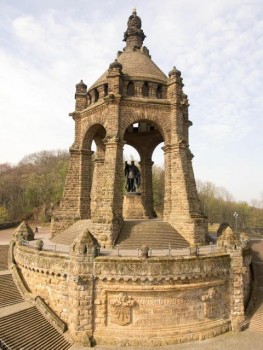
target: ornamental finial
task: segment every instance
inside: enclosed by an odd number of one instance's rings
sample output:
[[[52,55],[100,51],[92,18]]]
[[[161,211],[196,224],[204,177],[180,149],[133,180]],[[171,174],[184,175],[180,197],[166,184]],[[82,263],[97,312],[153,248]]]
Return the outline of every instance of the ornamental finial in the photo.
[[[141,28],[142,25],[141,20],[139,16],[137,16],[137,12],[135,8],[132,11],[132,15],[130,15],[128,20],[126,33],[125,31],[124,36],[123,42],[124,40],[126,43],[126,48],[133,50],[136,49],[141,48],[143,44],[143,40],[144,40],[146,36],[145,36],[143,31]]]

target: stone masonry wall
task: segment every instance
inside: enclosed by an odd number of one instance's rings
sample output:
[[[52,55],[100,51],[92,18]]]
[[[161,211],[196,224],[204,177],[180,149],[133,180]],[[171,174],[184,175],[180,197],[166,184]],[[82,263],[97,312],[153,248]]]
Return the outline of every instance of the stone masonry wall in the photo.
[[[25,283],[34,295],[42,297],[49,306],[68,326],[71,338],[78,344],[91,344],[94,338],[97,344],[122,345],[138,345],[143,343],[150,345],[162,345],[207,338],[231,330],[240,330],[245,319],[244,305],[249,282],[248,269],[251,257],[249,248],[233,250],[206,256],[164,257],[153,257],[146,259],[131,257],[96,257],[61,254],[50,252],[40,252],[28,247],[23,247],[15,244],[13,261],[17,266]]]

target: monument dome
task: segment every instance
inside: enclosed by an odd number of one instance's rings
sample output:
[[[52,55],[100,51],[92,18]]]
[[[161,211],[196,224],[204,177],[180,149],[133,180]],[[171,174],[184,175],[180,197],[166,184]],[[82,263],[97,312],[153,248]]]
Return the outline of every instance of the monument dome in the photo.
[[[137,15],[136,9],[129,18],[127,25],[128,25],[127,31],[124,34],[124,41],[126,42],[126,46],[123,51],[118,51],[116,61],[122,65],[122,71],[124,80],[140,80],[145,81],[145,79],[156,82],[161,83],[166,83],[167,77],[161,70],[152,60],[148,49],[143,45],[143,41],[145,36],[141,28],[141,19]],[[103,84],[107,82],[108,69],[106,70],[102,76],[91,86],[90,90],[93,88]]]

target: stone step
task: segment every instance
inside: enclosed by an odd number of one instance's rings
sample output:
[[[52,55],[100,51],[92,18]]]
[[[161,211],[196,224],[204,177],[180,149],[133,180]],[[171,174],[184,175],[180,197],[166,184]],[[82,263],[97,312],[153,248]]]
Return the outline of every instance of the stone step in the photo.
[[[249,328],[250,330],[263,332],[263,262],[260,260],[258,260],[258,256],[253,255],[253,262],[255,274],[255,277],[257,281],[257,285],[258,287],[256,293],[254,297],[257,299],[256,304],[254,308],[254,311],[250,319]]]
[[[12,349],[41,350],[51,349],[54,350],[64,350],[69,349],[71,345],[67,342],[62,334],[58,333],[56,329],[49,323],[37,309],[35,305],[25,310],[19,311],[13,314],[0,318],[0,330],[1,338],[4,342],[7,345]]]
[[[70,245],[78,235],[84,231],[85,229],[89,229],[89,228],[91,225],[91,220],[79,220],[67,229],[58,235],[54,237],[51,241],[58,244]]]
[[[144,244],[153,249],[168,249],[170,244],[171,249],[176,249],[188,247],[189,243],[168,223],[160,220],[155,219],[153,220],[128,220],[124,222],[121,232],[117,241],[116,240],[116,245],[118,244],[121,249],[133,249],[140,248]]]
[[[7,245],[0,245],[0,271],[5,270],[9,267],[7,267],[7,262],[8,252],[9,246]]]
[[[258,292],[257,297],[257,302],[255,306],[254,313],[251,318],[250,321],[249,325],[249,329],[253,331],[259,331],[263,332],[263,293]]]
[[[18,290],[14,282],[13,281],[11,274],[7,274],[5,275],[0,275],[0,284],[1,288],[0,299],[0,308],[5,307],[9,305],[15,304],[23,302],[23,299]]]

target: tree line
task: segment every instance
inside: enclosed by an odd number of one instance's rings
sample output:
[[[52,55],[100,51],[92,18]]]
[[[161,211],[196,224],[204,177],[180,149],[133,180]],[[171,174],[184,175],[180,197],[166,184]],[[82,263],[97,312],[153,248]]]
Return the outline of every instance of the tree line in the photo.
[[[42,221],[50,221],[52,212],[58,205],[63,192],[63,188],[69,164],[69,155],[67,151],[43,151],[25,156],[18,164],[13,166],[7,163],[0,164],[0,222],[17,221],[24,219],[30,219]],[[238,229],[249,228],[263,228],[263,195],[261,200],[254,200],[250,206],[247,202],[236,202],[227,190],[210,182],[197,181],[197,188],[201,204],[202,211],[207,215],[209,224],[227,222],[234,227],[237,225]],[[153,195],[156,212],[161,216],[163,210],[164,188],[164,171],[162,167],[153,165]],[[236,212],[238,216],[234,216]]]
[[[53,208],[57,205],[62,195],[64,183],[69,163],[69,154],[65,151],[41,151],[43,152],[34,153],[24,157],[17,165],[13,166],[7,163],[0,165],[0,221],[14,221],[31,218],[36,220],[45,221],[50,221]]]

